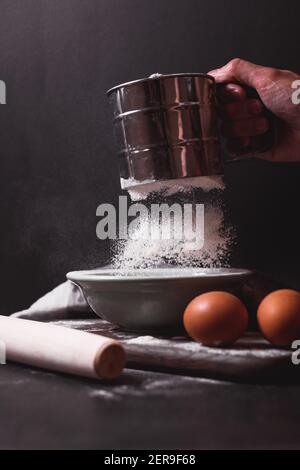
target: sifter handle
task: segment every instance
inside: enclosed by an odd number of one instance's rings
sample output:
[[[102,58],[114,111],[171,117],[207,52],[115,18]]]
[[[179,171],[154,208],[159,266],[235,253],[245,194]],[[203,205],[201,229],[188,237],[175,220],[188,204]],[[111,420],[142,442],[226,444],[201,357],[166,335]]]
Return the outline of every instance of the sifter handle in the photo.
[[[241,148],[238,153],[228,159],[227,162],[232,162],[241,160],[247,157],[252,158],[271,150],[275,145],[277,137],[277,117],[264,105],[257,92],[254,88],[245,85],[241,85],[246,92],[247,98],[252,98],[257,99],[261,102],[263,106],[263,110],[262,115],[267,118],[269,123],[269,127],[267,131],[260,135],[251,137],[249,144]],[[224,83],[216,85],[217,89],[217,94],[219,88],[224,86]]]

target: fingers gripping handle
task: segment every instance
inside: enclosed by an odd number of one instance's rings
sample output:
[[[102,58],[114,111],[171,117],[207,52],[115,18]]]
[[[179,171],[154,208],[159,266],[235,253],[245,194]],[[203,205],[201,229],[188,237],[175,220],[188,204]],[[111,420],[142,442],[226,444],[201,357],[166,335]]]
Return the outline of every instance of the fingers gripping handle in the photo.
[[[246,92],[247,98],[258,99],[262,103],[263,109],[262,116],[268,120],[268,128],[266,132],[257,136],[252,136],[249,141],[246,145],[241,147],[238,151],[231,159],[231,161],[236,161],[240,159],[244,159],[246,157],[254,157],[267,152],[271,150],[275,146],[277,135],[277,119],[275,115],[267,108],[266,108],[255,89],[248,86],[243,85],[243,87]],[[217,84],[217,96],[218,94],[218,89],[224,86],[224,83],[220,84]]]

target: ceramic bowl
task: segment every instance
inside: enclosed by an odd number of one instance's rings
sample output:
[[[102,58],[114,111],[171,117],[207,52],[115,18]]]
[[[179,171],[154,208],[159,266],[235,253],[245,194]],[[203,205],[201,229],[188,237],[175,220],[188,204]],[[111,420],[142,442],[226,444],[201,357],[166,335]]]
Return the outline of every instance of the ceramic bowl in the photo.
[[[98,316],[127,329],[147,332],[152,331],[168,331],[181,329],[183,313],[188,303],[196,296],[202,293],[213,290],[223,290],[236,293],[252,274],[250,270],[234,269],[166,268],[149,269],[145,270],[140,269],[125,273],[117,270],[105,268],[91,271],[78,271],[68,273],[66,277],[81,288],[86,300],[92,309]]]

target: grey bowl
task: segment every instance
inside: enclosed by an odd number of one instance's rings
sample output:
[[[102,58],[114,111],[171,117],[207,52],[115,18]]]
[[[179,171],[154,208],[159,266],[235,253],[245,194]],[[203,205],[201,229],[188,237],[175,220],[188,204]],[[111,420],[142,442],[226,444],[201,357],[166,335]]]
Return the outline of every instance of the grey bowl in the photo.
[[[182,328],[182,318],[185,307],[194,297],[202,293],[213,290],[225,290],[231,292],[237,292],[242,285],[253,273],[248,270],[234,269],[162,268],[142,270],[135,270],[126,273],[118,270],[104,268],[99,270],[70,272],[66,277],[81,288],[86,300],[92,309],[98,316],[127,329],[147,332],[152,331],[178,330]]]

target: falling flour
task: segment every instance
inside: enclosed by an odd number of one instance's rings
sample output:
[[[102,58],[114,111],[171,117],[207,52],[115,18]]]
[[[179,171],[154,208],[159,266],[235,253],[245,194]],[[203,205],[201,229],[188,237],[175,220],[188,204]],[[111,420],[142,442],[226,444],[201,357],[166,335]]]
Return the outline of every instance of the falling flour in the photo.
[[[157,203],[184,203],[204,203],[204,240],[199,238],[199,244],[191,249],[189,241],[194,229],[191,224],[189,237],[171,237],[167,239],[152,239],[148,236],[149,232],[149,223],[153,226],[159,226],[163,223],[159,215],[154,219],[147,216],[141,217],[130,238],[123,240],[118,240],[113,248],[113,258],[112,263],[115,268],[125,272],[133,269],[158,267],[166,264],[184,267],[201,267],[205,268],[218,267],[224,267],[229,265],[229,257],[234,239],[234,233],[232,227],[226,225],[221,197],[225,187],[222,178],[218,177],[210,178],[190,178],[186,180],[175,180],[162,183],[148,184],[130,190],[130,196],[133,201],[142,201],[146,204]],[[181,222],[181,214],[173,213],[173,227],[179,227]]]
[[[137,201],[145,199],[155,192],[157,193],[161,193],[165,196],[169,196],[178,193],[187,193],[197,188],[201,189],[202,191],[207,192],[214,190],[225,190],[225,185],[222,176],[211,176],[213,177],[189,178],[164,181],[160,181],[144,183],[141,185],[131,187],[128,191],[132,201]]]

